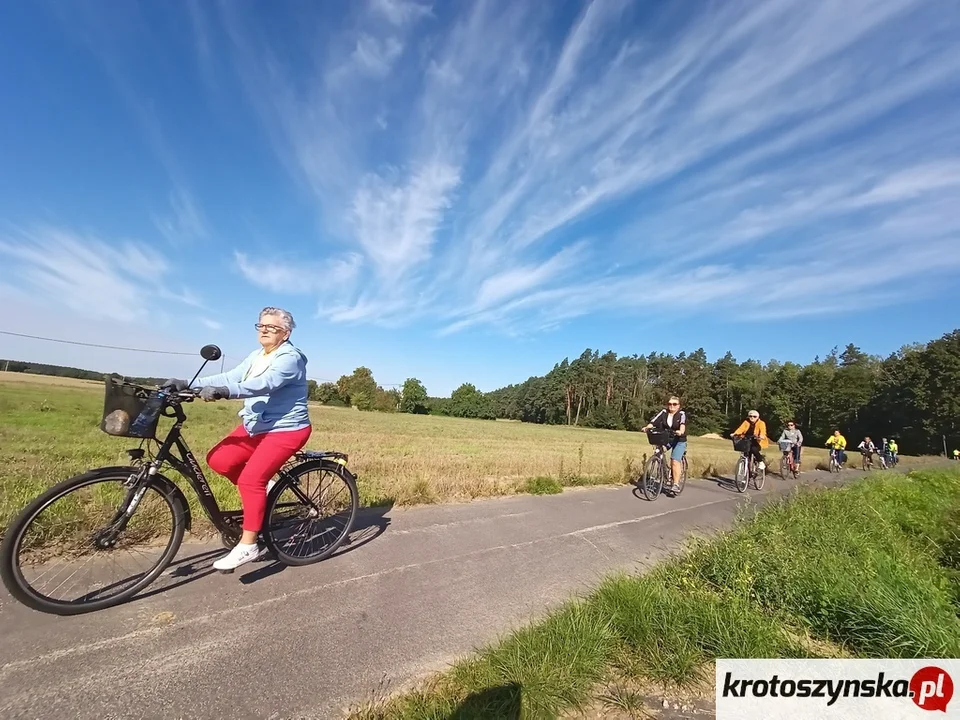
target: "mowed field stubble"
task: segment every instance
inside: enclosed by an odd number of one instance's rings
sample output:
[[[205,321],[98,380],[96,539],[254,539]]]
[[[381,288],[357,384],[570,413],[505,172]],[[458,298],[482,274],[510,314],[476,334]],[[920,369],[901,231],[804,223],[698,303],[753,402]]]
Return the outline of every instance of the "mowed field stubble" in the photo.
[[[311,405],[313,432],[307,448],[339,450],[350,454],[349,466],[358,476],[362,505],[409,505],[466,500],[519,493],[557,492],[568,486],[627,483],[640,472],[645,457],[653,450],[641,433],[389,413],[370,412]],[[138,446],[138,440],[110,437],[99,430],[103,398],[102,382],[0,372],[0,533],[15,513],[45,488],[69,476],[103,465],[127,464],[125,449]],[[183,434],[199,460],[222,507],[240,507],[237,492],[229,481],[210,471],[204,460],[208,449],[236,426],[240,401],[196,402],[186,405],[188,418]],[[737,458],[729,441],[693,437],[687,446],[692,479],[731,474]],[[828,458],[825,449],[812,447],[804,449],[804,468],[811,469]],[[184,488],[198,519],[197,532],[204,528],[193,491]],[[775,445],[766,452],[773,473],[780,463]],[[159,429],[165,431],[171,421],[164,419]],[[175,480],[179,477],[168,467],[167,476]],[[851,466],[860,459],[850,453]]]

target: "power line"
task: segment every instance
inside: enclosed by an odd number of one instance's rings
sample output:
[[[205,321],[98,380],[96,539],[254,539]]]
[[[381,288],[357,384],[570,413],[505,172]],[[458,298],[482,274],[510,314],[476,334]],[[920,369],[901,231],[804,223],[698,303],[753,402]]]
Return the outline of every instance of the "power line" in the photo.
[[[24,338],[47,341],[57,343],[74,345],[97,348],[156,354],[184,356],[195,356],[197,353],[170,351],[125,347],[75,341],[31,335],[0,330],[0,334]],[[403,383],[376,383],[383,387],[401,387]],[[336,383],[331,379],[322,379],[312,378],[322,383],[327,382]]]
[[[67,340],[37,336],[0,330],[0,334],[18,337],[52,342],[98,348],[138,352],[157,354],[188,356],[194,356],[198,353],[193,353],[147,349],[124,347]]]

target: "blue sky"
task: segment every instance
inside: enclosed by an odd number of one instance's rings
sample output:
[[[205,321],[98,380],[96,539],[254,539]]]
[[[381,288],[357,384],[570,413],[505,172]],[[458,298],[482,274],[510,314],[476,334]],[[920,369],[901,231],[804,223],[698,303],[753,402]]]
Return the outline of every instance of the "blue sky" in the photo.
[[[589,347],[624,354],[705,349],[712,359],[731,349],[738,358],[810,360],[850,341],[881,355],[958,327],[960,286],[960,8],[917,0],[645,2],[414,2],[410,0],[298,3],[211,2],[113,3],[70,1],[9,4],[0,27],[0,289],[5,311],[0,330],[85,342],[186,352],[215,341],[233,362],[256,347],[253,327],[259,307],[276,304],[292,310],[312,378],[334,379],[363,363],[385,384],[419,376],[432,394],[446,394],[466,380],[486,391],[540,373]],[[185,375],[197,364],[189,357],[111,351],[0,335],[0,355],[136,374]]]

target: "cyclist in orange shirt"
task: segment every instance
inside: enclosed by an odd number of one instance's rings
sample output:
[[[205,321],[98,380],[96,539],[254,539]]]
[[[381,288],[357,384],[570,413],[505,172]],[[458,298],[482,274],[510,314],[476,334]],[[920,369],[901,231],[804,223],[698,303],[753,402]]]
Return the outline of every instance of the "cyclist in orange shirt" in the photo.
[[[761,470],[765,469],[765,459],[761,452],[761,448],[765,448],[769,443],[765,421],[761,420],[758,411],[754,410],[750,410],[747,415],[747,419],[742,422],[741,425],[729,436],[732,438],[739,436],[747,438],[751,441],[750,450],[750,454],[758,464],[756,469]]]

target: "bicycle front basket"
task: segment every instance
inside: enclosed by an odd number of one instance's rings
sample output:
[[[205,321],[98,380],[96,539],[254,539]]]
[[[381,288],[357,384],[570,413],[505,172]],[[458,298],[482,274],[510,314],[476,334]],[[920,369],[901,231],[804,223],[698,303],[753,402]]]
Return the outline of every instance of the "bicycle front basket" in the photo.
[[[793,443],[787,440],[779,441],[779,446],[781,451],[784,452],[790,451]]]
[[[647,434],[649,444],[655,446],[666,445],[672,440],[672,432],[665,430],[650,430]]]
[[[736,451],[741,452],[748,452],[750,440],[747,438],[733,438],[733,446]]]
[[[100,429],[111,436],[137,438],[154,438],[159,420],[159,407],[154,409],[147,406],[152,393],[143,389],[123,384],[119,375],[109,375],[105,378],[104,405]]]

